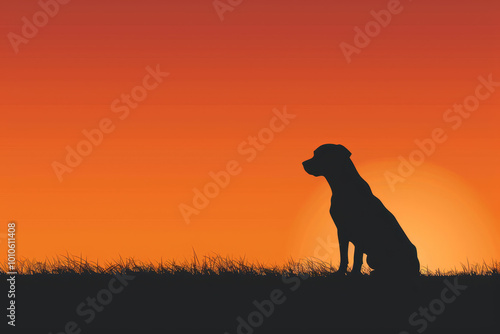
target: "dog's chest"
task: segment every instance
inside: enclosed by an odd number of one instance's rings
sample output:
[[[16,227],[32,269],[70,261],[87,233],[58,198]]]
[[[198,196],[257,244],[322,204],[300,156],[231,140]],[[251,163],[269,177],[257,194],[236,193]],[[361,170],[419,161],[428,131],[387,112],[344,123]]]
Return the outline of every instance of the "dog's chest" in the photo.
[[[332,198],[330,210],[330,214],[334,222],[337,226],[337,227],[341,227],[348,224],[349,213],[345,206],[343,205],[342,201],[336,200]]]
[[[349,201],[344,201],[340,199],[336,199],[332,198],[330,210],[330,214],[337,228],[346,231],[357,228],[357,223],[359,220],[359,215],[363,213],[359,211],[361,210],[354,209]]]

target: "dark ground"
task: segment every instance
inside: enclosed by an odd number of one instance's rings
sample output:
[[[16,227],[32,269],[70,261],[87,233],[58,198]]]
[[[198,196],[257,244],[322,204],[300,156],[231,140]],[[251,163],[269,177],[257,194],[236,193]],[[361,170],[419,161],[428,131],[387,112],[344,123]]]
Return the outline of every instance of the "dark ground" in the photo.
[[[500,276],[458,276],[458,284],[468,286],[457,295],[450,291],[445,293],[444,298],[455,299],[448,304],[441,301],[446,278],[452,286],[456,277],[420,277],[416,283],[377,281],[369,277],[311,277],[303,279],[291,275],[285,282],[281,276],[264,277],[233,275],[222,276],[137,274],[120,293],[100,292],[101,301],[107,303],[106,297],[112,296],[112,300],[100,312],[90,311],[91,307],[86,304],[87,297],[96,297],[102,289],[109,289],[109,283],[113,275],[47,275],[17,276],[16,321],[17,325],[13,333],[218,333],[397,333],[403,332],[418,333],[428,324],[423,333],[498,333],[500,326]],[[269,317],[259,316],[254,301],[260,302],[270,299],[271,292],[276,289],[282,291],[282,295],[275,290],[273,296],[280,304],[274,304],[274,310]],[[427,320],[423,316],[417,315],[412,326],[408,318],[421,307],[429,307],[431,303],[438,315]],[[239,316],[246,320],[252,313],[256,328],[237,329]],[[113,281],[115,291],[121,287],[120,281]],[[80,311],[83,315],[77,315],[77,307],[84,303]],[[6,276],[2,275],[2,290],[6,281]],[[96,316],[87,324],[85,320],[90,320],[92,312]],[[71,328],[71,320],[77,328]],[[99,310],[102,305],[97,301]],[[267,311],[271,308],[267,302]],[[445,310],[439,309],[444,304]]]

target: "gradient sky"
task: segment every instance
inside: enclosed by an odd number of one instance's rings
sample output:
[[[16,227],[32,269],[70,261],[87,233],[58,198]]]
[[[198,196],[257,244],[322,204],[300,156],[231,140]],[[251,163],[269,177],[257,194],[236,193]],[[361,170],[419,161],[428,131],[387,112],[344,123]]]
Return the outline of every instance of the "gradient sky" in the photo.
[[[419,251],[422,266],[449,268],[465,263],[500,259],[499,195],[500,183],[499,87],[455,129],[442,118],[447,110],[475,93],[479,75],[500,82],[500,2],[491,0],[443,1],[401,1],[402,10],[348,63],[339,46],[342,42],[354,44],[355,29],[373,20],[370,12],[386,9],[388,1],[274,1],[250,0],[225,13],[222,22],[210,1],[119,1],[75,0],[60,6],[59,12],[15,53],[7,34],[22,34],[23,16],[31,20],[40,9],[38,2],[5,2],[0,5],[2,40],[0,44],[1,71],[0,156],[0,222],[17,221],[19,256],[39,260],[69,253],[103,261],[124,257],[148,260],[192,258],[193,250],[200,256],[218,253],[268,263],[282,263],[288,259],[316,256],[337,265],[336,230],[328,214],[329,188],[324,180],[307,175],[300,164],[322,143],[342,143],[351,150],[353,162],[378,196],[395,215]],[[179,211],[179,204],[193,205],[194,188],[202,189],[211,179],[208,173],[221,171],[232,160],[240,162],[241,172],[231,178],[231,183],[187,224]],[[52,167],[54,161],[64,163],[67,145],[74,148],[85,138],[81,131],[94,129],[108,117],[116,128],[60,182]],[[397,172],[400,156],[407,158],[418,148],[414,141],[428,139],[435,128],[442,128],[447,137],[413,174],[392,189],[386,180],[386,171]],[[122,121],[110,105],[142,82],[150,65],[170,74]],[[297,116],[249,163],[237,148],[269,125],[277,109]]]

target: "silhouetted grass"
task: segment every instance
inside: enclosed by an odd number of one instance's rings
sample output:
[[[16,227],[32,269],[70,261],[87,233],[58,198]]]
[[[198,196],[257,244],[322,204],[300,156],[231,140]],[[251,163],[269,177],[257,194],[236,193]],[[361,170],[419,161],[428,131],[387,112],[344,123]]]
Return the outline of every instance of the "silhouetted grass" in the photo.
[[[250,277],[255,276],[280,276],[284,274],[291,275],[305,274],[311,277],[323,277],[331,275],[338,269],[331,264],[317,259],[289,260],[286,264],[272,266],[248,261],[244,258],[234,258],[217,255],[211,256],[205,256],[200,260],[195,253],[192,260],[178,261],[173,260],[154,262],[147,262],[129,258],[125,259],[121,258],[115,261],[101,263],[90,261],[81,256],[68,255],[60,256],[42,261],[26,259],[20,259],[17,263],[17,271],[19,275],[56,275],[60,274],[71,275],[89,275],[110,274],[118,272],[125,272],[145,274],[169,275],[199,275],[212,276],[241,275]],[[500,272],[500,262],[492,261],[491,265],[484,262],[480,264],[464,264],[459,268],[455,268],[451,270],[439,270],[432,271],[425,267],[421,269],[422,276],[498,276]],[[6,264],[2,263],[0,267],[0,275],[7,273]],[[369,270],[363,267],[363,274],[369,274]]]
[[[446,304],[446,311],[429,326],[441,333],[476,332],[479,323],[483,329],[498,328],[500,307],[499,262],[466,265],[449,271],[423,269],[421,278],[416,281],[401,279],[373,279],[367,276],[347,278],[335,275],[336,266],[315,259],[291,260],[282,265],[269,265],[250,261],[244,258],[223,257],[219,255],[199,257],[195,254],[192,259],[181,261],[141,261],[131,258],[107,262],[93,262],[81,256],[67,255],[41,261],[26,259],[18,261],[18,276],[16,280],[16,309],[19,315],[18,327],[27,333],[60,333],[69,321],[75,321],[84,333],[146,333],[154,332],[177,333],[238,333],[239,321],[260,312],[256,303],[265,303],[272,312],[253,333],[316,332],[310,329],[330,329],[332,333],[384,333],[415,332],[416,327],[409,322],[409,316],[423,306],[427,307],[444,296],[452,297],[452,290],[443,290],[454,284],[466,286],[466,290],[460,290],[452,304]],[[282,294],[282,302],[269,306],[269,300],[276,291]],[[100,304],[94,313],[95,318],[89,318],[92,299]],[[6,274],[6,264],[0,264],[0,277]],[[124,284],[119,280],[124,277],[130,278]],[[112,289],[119,288],[121,284],[123,289],[118,291]]]

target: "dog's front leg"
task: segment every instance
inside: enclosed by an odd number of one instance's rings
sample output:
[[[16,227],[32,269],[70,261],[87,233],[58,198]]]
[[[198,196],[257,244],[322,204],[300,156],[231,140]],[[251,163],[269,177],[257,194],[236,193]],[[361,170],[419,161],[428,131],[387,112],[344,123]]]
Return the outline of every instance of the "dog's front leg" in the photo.
[[[345,233],[342,233],[339,229],[338,231],[338,235],[340,254],[340,264],[339,268],[337,272],[341,273],[345,273],[347,272],[348,262],[348,251],[349,241],[345,235]]]
[[[356,275],[361,273],[361,269],[363,262],[363,251],[357,246],[355,246],[354,259],[353,267],[351,273]]]

